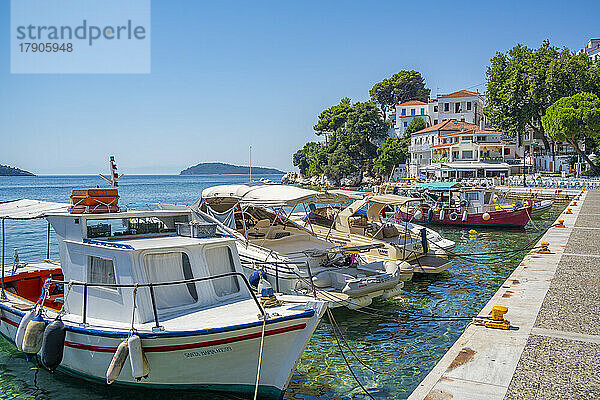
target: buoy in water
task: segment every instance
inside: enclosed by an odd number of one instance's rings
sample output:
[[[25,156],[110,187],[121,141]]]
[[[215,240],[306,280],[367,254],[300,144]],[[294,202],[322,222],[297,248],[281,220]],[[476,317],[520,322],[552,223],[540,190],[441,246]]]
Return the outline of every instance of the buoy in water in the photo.
[[[473,229],[472,229],[467,232],[471,235],[476,235],[477,233],[477,231]]]
[[[62,361],[64,349],[64,343],[66,334],[66,330],[63,322],[59,319],[58,319],[47,325],[44,331],[41,352],[41,364],[53,373]]]
[[[31,354],[37,354],[40,350],[42,345],[43,335],[45,327],[45,323],[41,316],[42,315],[37,314],[27,325],[23,339],[22,349],[24,353]]]
[[[484,212],[482,216],[482,217],[484,221],[488,221],[491,217],[489,213],[488,212]]]
[[[22,318],[18,326],[17,331],[15,337],[15,344],[18,350],[23,351],[23,340],[28,323],[32,320],[36,313],[35,308],[26,313]]]
[[[130,363],[131,364],[132,376],[138,381],[140,381],[142,377],[147,377],[149,373],[149,366],[145,357],[141,344],[141,338],[137,335],[133,335],[128,338],[128,347]]]
[[[128,346],[128,341],[127,339],[122,342],[118,346],[116,351],[107,370],[106,376],[107,380],[107,384],[112,384],[119,376],[125,362],[128,356],[129,351]]]

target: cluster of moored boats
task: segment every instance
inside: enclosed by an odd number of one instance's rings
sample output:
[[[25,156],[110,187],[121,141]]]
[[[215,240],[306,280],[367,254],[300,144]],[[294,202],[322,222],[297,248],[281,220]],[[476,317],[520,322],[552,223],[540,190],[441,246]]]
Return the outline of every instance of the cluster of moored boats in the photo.
[[[523,227],[532,215],[546,210],[549,204],[504,204],[490,188],[461,188],[453,184],[424,184],[380,194],[342,190],[319,191],[277,184],[253,183],[217,186],[203,190],[201,198],[190,207],[163,204],[156,210],[119,210],[117,189],[90,189],[74,191],[71,205],[24,199],[0,204],[1,220],[45,218],[57,235],[60,259],[2,266],[1,316],[0,333],[30,356],[38,356],[43,366],[52,371],[58,369],[84,378],[118,384],[157,388],[188,388],[251,393],[264,397],[281,397],[297,362],[327,308],[343,307],[357,309],[371,306],[372,300],[398,297],[405,282],[417,274],[439,274],[451,267],[454,242],[419,224]]]

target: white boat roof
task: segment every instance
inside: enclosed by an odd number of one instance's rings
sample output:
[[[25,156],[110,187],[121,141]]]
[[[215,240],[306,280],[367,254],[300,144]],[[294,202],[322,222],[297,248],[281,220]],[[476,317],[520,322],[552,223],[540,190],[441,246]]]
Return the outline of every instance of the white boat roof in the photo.
[[[25,220],[42,218],[51,213],[66,212],[69,206],[69,204],[26,199],[18,199],[20,200],[9,201],[0,203],[0,219],[6,219]]]
[[[215,237],[215,236],[204,238],[194,238],[174,235],[172,236],[162,236],[146,238],[137,238],[133,237],[115,240],[111,238],[107,240],[106,238],[92,239],[87,240],[84,244],[105,246],[118,245],[123,249],[134,250],[140,250],[159,249],[181,247],[186,247],[195,245],[227,242],[236,240],[234,238],[219,236]]]
[[[406,203],[413,201],[420,201],[420,199],[409,197],[402,196],[391,194],[379,194],[377,195],[373,195],[367,197],[369,201],[376,203],[384,204],[389,205],[403,205]]]
[[[240,184],[238,185],[224,185],[211,187],[203,190],[202,195],[202,200],[210,202],[238,202],[244,204],[248,204],[271,207],[276,206],[294,206],[301,203],[328,204],[347,200],[339,194],[323,192],[319,192],[294,186],[277,184]]]

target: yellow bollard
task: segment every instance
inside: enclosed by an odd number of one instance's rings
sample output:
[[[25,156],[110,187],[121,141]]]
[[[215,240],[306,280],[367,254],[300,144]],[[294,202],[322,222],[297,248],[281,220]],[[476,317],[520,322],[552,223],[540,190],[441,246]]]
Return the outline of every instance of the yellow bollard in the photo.
[[[547,242],[541,242],[540,244],[541,248],[537,252],[541,254],[550,254],[549,245],[549,243]]]
[[[577,206],[577,202],[575,201],[573,201],[572,206]]]
[[[492,319],[497,321],[501,321],[504,320],[504,314],[508,313],[508,308],[504,306],[494,306],[492,309]]]
[[[567,212],[566,210],[565,214],[572,214],[572,212],[571,208],[567,208]]]
[[[558,223],[554,226],[559,228],[563,228],[565,227],[564,222],[564,220],[558,220]]]

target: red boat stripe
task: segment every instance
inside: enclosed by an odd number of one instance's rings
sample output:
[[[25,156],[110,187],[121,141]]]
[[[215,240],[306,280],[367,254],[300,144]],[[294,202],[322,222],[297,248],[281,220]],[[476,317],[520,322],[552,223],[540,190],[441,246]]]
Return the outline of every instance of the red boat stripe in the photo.
[[[3,321],[15,327],[18,327],[19,324],[5,317],[3,317],[1,318],[0,319]]]
[[[191,349],[219,345],[257,338],[261,336],[261,332],[259,332],[227,338],[198,343],[192,343],[176,345],[155,346],[151,347],[144,347],[144,352],[164,352]],[[66,346],[78,349],[99,352],[109,352],[113,353],[116,351],[116,347],[108,347],[96,346],[66,341],[65,342]],[[306,323],[302,323],[281,328],[269,330],[265,332],[265,336],[267,336],[303,329],[306,327]]]

